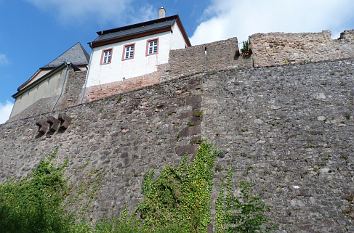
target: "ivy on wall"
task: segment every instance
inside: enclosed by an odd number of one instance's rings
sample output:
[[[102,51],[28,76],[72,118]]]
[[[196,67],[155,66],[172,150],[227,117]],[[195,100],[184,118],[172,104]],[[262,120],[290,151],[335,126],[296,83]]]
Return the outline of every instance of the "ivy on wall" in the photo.
[[[0,232],[10,233],[117,233],[204,233],[213,231],[211,216],[211,199],[214,171],[214,165],[218,152],[212,145],[204,142],[200,146],[193,160],[188,162],[188,157],[184,157],[178,166],[165,166],[158,176],[152,171],[148,172],[144,179],[142,190],[144,196],[134,213],[122,212],[120,216],[110,219],[103,219],[94,226],[86,222],[80,222],[81,217],[67,213],[64,208],[64,201],[68,194],[68,187],[67,182],[64,178],[64,172],[67,162],[60,166],[54,166],[51,161],[55,157],[56,151],[41,162],[31,175],[19,181],[9,181],[0,185]],[[262,200],[251,192],[251,186],[246,182],[239,183],[240,195],[237,197],[233,195],[232,182],[232,175],[231,170],[217,198],[215,232],[268,232],[272,229],[268,225],[269,220],[265,214],[268,209]]]
[[[189,163],[185,156],[181,163],[176,167],[166,166],[158,177],[154,179],[154,173],[150,172],[146,175],[143,185],[143,189],[144,198],[138,207],[137,212],[143,220],[145,225],[152,229],[157,229],[162,228],[167,225],[172,226],[174,225],[179,226],[179,232],[206,232],[207,228],[211,221],[210,213],[211,193],[213,182],[212,182],[214,171],[214,164],[217,152],[210,144],[202,143],[193,161]]]

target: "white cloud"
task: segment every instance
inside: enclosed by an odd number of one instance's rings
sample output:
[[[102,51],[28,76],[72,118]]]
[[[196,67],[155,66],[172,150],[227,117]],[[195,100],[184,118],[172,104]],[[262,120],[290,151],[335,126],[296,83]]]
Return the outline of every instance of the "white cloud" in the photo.
[[[58,15],[61,20],[65,22],[73,22],[82,21],[93,18],[99,22],[116,22],[125,17],[131,18],[130,12],[125,12],[129,7],[133,0],[25,0],[43,10],[46,10]]]
[[[9,61],[6,55],[5,54],[1,54],[0,52],[0,65],[5,65],[9,63]]]
[[[131,14],[130,22],[138,22],[147,21],[152,19],[157,18],[158,10],[153,7],[152,5],[148,4],[141,6],[135,14]]]
[[[246,40],[249,35],[259,32],[313,32],[325,30],[331,30],[334,35],[338,35],[340,31],[344,30],[345,24],[348,20],[353,19],[354,3],[352,0],[261,0],[213,0],[210,6],[205,10],[204,15],[207,19],[199,24],[191,38],[192,44],[199,44],[228,38],[237,36],[239,41]]]
[[[13,105],[14,104],[9,101],[4,102],[6,103],[1,103],[0,101],[0,124],[4,123],[8,120],[12,110]]]

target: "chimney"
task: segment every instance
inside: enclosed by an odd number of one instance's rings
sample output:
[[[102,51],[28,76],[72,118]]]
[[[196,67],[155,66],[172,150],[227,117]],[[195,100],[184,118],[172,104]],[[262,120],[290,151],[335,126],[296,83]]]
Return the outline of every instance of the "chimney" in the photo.
[[[166,11],[164,7],[161,7],[159,10],[158,15],[159,19],[166,17]]]

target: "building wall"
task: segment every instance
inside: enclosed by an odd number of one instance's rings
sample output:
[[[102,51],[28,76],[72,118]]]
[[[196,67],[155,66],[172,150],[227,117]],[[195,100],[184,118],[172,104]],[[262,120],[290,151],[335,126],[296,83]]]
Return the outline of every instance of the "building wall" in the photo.
[[[269,215],[279,227],[280,232],[353,232],[353,196],[354,110],[354,59],[327,62],[244,69],[231,69],[223,71],[202,73],[165,82],[135,91],[68,108],[64,112],[73,119],[67,131],[38,137],[35,122],[49,115],[57,116],[58,112],[0,125],[0,181],[15,177],[20,178],[29,173],[43,157],[55,148],[59,147],[57,162],[69,161],[66,175],[70,181],[71,195],[67,200],[68,206],[94,220],[104,216],[117,215],[127,204],[131,209],[141,197],[141,186],[144,174],[150,169],[160,170],[164,165],[177,163],[183,153],[193,153],[200,138],[205,138],[217,146],[222,152],[218,158],[216,168],[214,195],[219,188],[218,182],[231,165],[235,175],[235,181],[246,180],[253,182],[255,190],[270,207]]]
[[[31,77],[32,79],[25,87],[29,85],[35,81],[42,77],[51,71],[52,70],[39,70]]]
[[[62,69],[53,75],[43,82],[39,84],[35,87],[30,89],[19,97],[17,97],[11,114],[10,118],[14,117],[16,115],[39,100],[45,98],[47,98],[59,95],[61,93],[64,83],[65,79],[66,69]]]
[[[186,48],[187,46],[187,44],[186,44],[182,33],[177,23],[175,23],[172,28],[171,38],[170,49],[177,49]]]
[[[33,89],[34,91],[33,95],[35,95],[39,98],[32,103],[25,107],[15,115],[12,115],[9,121],[13,121],[15,120],[22,119],[50,112],[54,110],[61,110],[71,106],[76,105],[80,102],[81,98],[80,97],[85,81],[86,75],[86,71],[75,71],[71,68],[69,68],[67,78],[64,84],[60,84],[57,88],[60,88],[54,92],[48,98],[40,92],[36,92],[36,88]],[[63,69],[62,73],[62,77],[65,76],[66,69]],[[51,83],[50,79],[48,83]]]
[[[131,91],[160,83],[160,78],[165,72],[168,67],[167,62],[166,64],[158,65],[156,72],[151,73],[144,75],[127,79],[123,81],[119,81],[111,83],[89,87],[85,88],[85,95],[83,101],[88,102],[108,97],[117,94]]]
[[[87,87],[115,82],[119,81],[123,81],[124,78],[127,79],[152,73],[157,71],[157,65],[168,63],[169,51],[174,48],[184,48],[185,44],[184,39],[180,37],[178,27],[174,27],[174,33],[166,32],[154,35],[113,44],[99,47],[93,49],[90,65],[90,69],[87,83]],[[147,40],[158,38],[159,42],[158,54],[146,56],[146,52]],[[122,60],[124,46],[130,44],[135,44],[135,51],[134,58],[129,60]],[[112,48],[113,50],[112,60],[110,64],[100,65],[102,53],[101,51]]]

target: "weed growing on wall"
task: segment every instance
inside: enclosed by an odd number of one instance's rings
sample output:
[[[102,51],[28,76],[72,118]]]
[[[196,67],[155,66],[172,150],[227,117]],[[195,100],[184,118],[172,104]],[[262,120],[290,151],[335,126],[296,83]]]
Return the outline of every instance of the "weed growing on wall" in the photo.
[[[251,48],[250,47],[250,43],[247,39],[247,41],[243,41],[242,44],[241,53],[242,57],[247,58],[251,56],[252,52]]]

